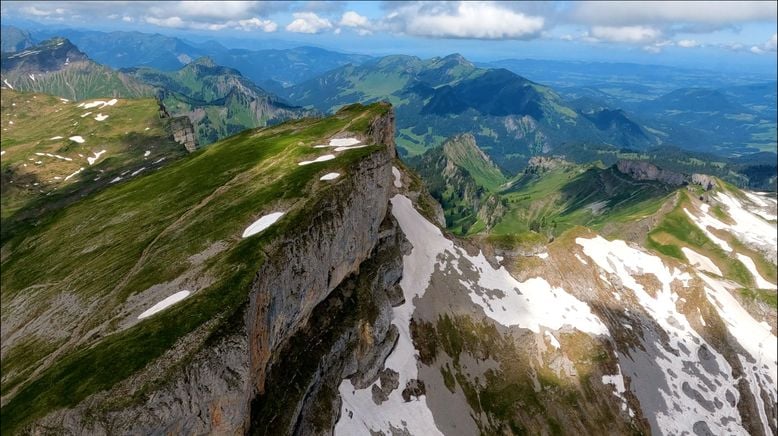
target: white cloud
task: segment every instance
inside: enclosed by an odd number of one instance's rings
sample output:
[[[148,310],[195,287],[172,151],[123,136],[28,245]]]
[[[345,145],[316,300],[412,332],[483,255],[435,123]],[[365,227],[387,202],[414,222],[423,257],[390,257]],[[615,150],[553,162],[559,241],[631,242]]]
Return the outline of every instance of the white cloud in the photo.
[[[567,19],[582,24],[619,26],[644,25],[655,23],[704,23],[726,25],[742,22],[774,22],[778,9],[775,1],[718,1],[712,2],[684,1],[633,1],[621,2],[584,1],[572,3],[573,7]]]
[[[373,34],[372,30],[375,26],[371,24],[368,18],[353,11],[348,11],[343,14],[339,23],[340,26],[351,28],[355,30],[361,36]],[[334,33],[339,34],[341,29],[339,27]]]
[[[354,11],[348,11],[343,14],[339,24],[342,26],[362,28],[368,25],[369,21],[367,17],[361,15]]]
[[[662,34],[660,30],[652,27],[644,26],[595,26],[591,28],[590,36],[599,41],[631,43],[644,43],[653,42],[660,38]]]
[[[751,52],[757,54],[763,54],[777,51],[778,43],[778,34],[773,34],[771,38],[767,41],[759,46],[752,46],[750,49]]]
[[[149,16],[144,18],[147,23],[163,27],[176,28],[182,28],[186,25],[184,21],[180,17],[176,16],[164,18],[160,18]]]
[[[312,12],[299,12],[293,14],[294,20],[286,26],[286,30],[291,32],[300,33],[316,34],[334,27],[328,19],[319,17],[318,15]]]
[[[130,22],[130,23],[134,21],[133,17],[126,15],[122,17],[122,21],[126,22]]]
[[[144,18],[147,23],[162,27],[182,29],[184,28],[188,29],[201,30],[218,31],[226,29],[232,29],[248,31],[259,30],[266,32],[273,32],[277,30],[277,24],[270,20],[263,20],[256,17],[248,19],[238,20],[230,20],[222,22],[210,22],[188,21],[176,16],[164,18],[159,18],[152,16],[148,16]],[[129,18],[131,17],[125,17],[122,19]]]
[[[693,48],[701,46],[699,45],[701,44],[697,41],[692,39],[684,39],[679,41],[678,42],[677,40],[676,45],[683,48]]]
[[[385,17],[385,25],[395,31],[416,36],[448,38],[503,39],[527,39],[537,37],[543,29],[546,20],[540,16],[532,16],[509,9],[498,2],[472,2],[438,3],[419,2],[401,6]]]

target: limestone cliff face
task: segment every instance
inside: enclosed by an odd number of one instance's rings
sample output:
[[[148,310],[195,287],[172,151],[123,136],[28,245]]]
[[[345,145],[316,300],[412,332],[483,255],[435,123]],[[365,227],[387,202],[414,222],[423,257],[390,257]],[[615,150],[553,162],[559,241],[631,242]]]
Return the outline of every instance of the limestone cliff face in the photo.
[[[640,180],[653,180],[677,186],[682,185],[686,182],[686,178],[683,174],[661,169],[650,163],[643,161],[623,160],[619,160],[616,165],[618,170],[623,173],[629,175],[635,179]]]
[[[331,432],[339,410],[337,386],[345,376],[372,383],[397,337],[397,330],[390,325],[392,304],[397,302],[396,284],[402,273],[401,253],[404,237],[389,213],[389,198],[392,191],[393,130],[394,120],[392,112],[372,122],[370,132],[373,140],[388,146],[363,158],[347,170],[349,175],[315,199],[294,233],[285,234],[264,248],[267,259],[257,271],[239,320],[213,320],[179,341],[176,346],[138,374],[107,391],[92,395],[73,408],[53,412],[25,429],[29,434],[196,434],[291,433],[306,434]],[[257,424],[269,408],[282,403],[290,406],[282,411],[283,421],[268,421],[274,425],[270,430]],[[301,383],[293,374],[309,374],[303,386],[287,387],[288,382]],[[212,322],[222,324],[220,334],[212,335]],[[315,356],[315,362],[303,365],[297,360]],[[307,341],[318,334],[327,337],[317,342]],[[358,313],[342,308],[347,304],[354,304]],[[306,347],[301,351],[295,348],[301,339]],[[316,342],[327,347],[316,348]]]

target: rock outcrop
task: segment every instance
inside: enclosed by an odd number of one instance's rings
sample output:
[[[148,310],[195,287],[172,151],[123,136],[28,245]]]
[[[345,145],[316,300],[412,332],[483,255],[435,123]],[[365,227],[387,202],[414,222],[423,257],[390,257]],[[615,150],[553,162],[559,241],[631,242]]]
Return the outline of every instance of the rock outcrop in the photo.
[[[712,189],[716,187],[715,178],[711,176],[703,174],[696,173],[691,175],[691,184],[698,185],[707,191]]]
[[[617,169],[621,172],[628,175],[637,180],[644,180],[657,181],[677,186],[683,185],[686,181],[686,176],[680,173],[661,169],[654,165],[646,161],[624,160],[619,160],[616,165]]]

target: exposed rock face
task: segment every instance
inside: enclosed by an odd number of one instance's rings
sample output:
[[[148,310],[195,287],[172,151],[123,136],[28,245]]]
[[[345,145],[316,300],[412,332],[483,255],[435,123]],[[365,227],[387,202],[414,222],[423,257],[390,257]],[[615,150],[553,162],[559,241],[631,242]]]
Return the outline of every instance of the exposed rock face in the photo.
[[[180,340],[175,347],[137,375],[107,391],[89,397],[74,408],[55,411],[28,427],[27,433],[88,434],[240,434],[248,431],[266,433],[268,428],[256,423],[273,424],[271,433],[330,434],[339,412],[338,385],[344,377],[351,377],[358,386],[367,386],[375,380],[398,337],[397,328],[391,325],[392,291],[402,275],[402,251],[407,249],[404,237],[388,210],[392,183],[391,161],[395,157],[393,144],[389,146],[366,157],[349,168],[349,176],[318,198],[310,214],[299,223],[299,231],[282,236],[264,250],[268,259],[257,272],[241,316],[226,323],[232,327],[212,341],[206,325]],[[374,121],[374,138],[392,138],[393,115]],[[282,421],[252,420],[277,403],[287,405]],[[275,374],[289,370],[310,375],[303,386],[286,384],[301,380]],[[327,347],[316,349],[308,339],[318,334]],[[315,357],[315,363],[293,367],[306,357]],[[152,380],[157,380],[151,391],[138,391]],[[344,309],[343,304],[354,304],[357,312]],[[301,343],[307,348],[302,352],[294,348]],[[180,356],[193,353],[181,363]]]
[[[702,186],[706,191],[713,189],[716,185],[715,179],[708,175],[696,173],[691,175],[691,183],[693,184]]]
[[[173,137],[174,141],[184,146],[189,153],[194,152],[197,147],[197,139],[193,125],[189,118],[185,116],[171,118],[169,124],[169,128]]]
[[[561,157],[551,156],[534,156],[529,160],[527,168],[525,171],[531,173],[542,172],[555,169],[564,166],[571,165]]]
[[[683,185],[686,181],[686,177],[682,174],[661,169],[645,161],[619,160],[616,165],[619,171],[632,177],[638,180],[652,180],[678,186]]]

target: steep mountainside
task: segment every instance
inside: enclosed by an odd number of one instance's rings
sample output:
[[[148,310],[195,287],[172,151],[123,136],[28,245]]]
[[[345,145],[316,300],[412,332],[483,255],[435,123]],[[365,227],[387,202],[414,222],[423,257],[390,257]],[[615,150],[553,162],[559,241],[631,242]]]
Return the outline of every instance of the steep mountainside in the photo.
[[[388,105],[351,106],[326,119],[289,122],[276,127],[246,131],[190,155],[176,163],[107,188],[46,217],[39,225],[14,233],[2,246],[2,434],[44,431],[58,433],[203,433],[230,434],[248,431],[270,434],[291,433],[301,425],[328,425],[338,408],[328,388],[348,375],[371,381],[397,338],[397,328],[389,325],[391,308],[399,298],[392,290],[400,274],[402,239],[388,210],[394,152],[392,111]],[[330,329],[317,329],[313,322],[329,322]]]
[[[19,52],[2,54],[2,67],[0,71],[3,87],[18,90],[44,93],[74,100],[108,97],[121,97],[128,98],[153,96],[152,87],[144,85],[129,77],[92,61],[68,40],[61,38],[53,38]]]
[[[326,111],[355,100],[365,102],[388,100],[397,107],[398,127],[398,144],[407,155],[422,154],[427,148],[441,144],[446,137],[469,132],[497,164],[510,171],[520,169],[534,155],[577,151],[590,157],[598,155],[595,148],[614,149],[625,147],[643,149],[660,142],[656,136],[628,120],[623,112],[619,113],[622,119],[618,122],[594,120],[575,111],[551,89],[503,69],[490,70],[478,68],[460,55],[453,55],[425,60],[408,56],[390,56],[366,62],[358,66],[349,65],[289,88],[284,95],[292,102]]]
[[[2,182],[2,238],[4,242],[22,221],[35,226],[41,215],[63,207],[84,196],[130,179],[168,164],[186,154],[184,146],[175,142],[169,120],[161,119],[158,114],[158,106],[153,99],[121,99],[89,100],[79,103],[47,95],[3,90],[0,105],[2,132],[0,143],[2,150],[1,172]]]
[[[409,160],[410,165],[417,170],[430,193],[442,206],[445,213],[446,225],[453,231],[459,233],[489,229],[500,219],[505,207],[500,198],[495,194],[507,179],[476,144],[473,135],[463,134],[449,139],[441,146],[429,150],[418,158]],[[479,227],[471,228],[477,222],[481,223]]]
[[[174,72],[164,72],[147,68],[137,68],[122,70],[137,80],[157,88],[158,95],[165,107],[171,114],[188,116],[196,126],[200,145],[205,145],[248,128],[260,127],[277,123],[289,119],[312,115],[311,111],[289,105],[277,97],[263,90],[244,77],[236,70],[216,65],[210,58],[200,58]]]

